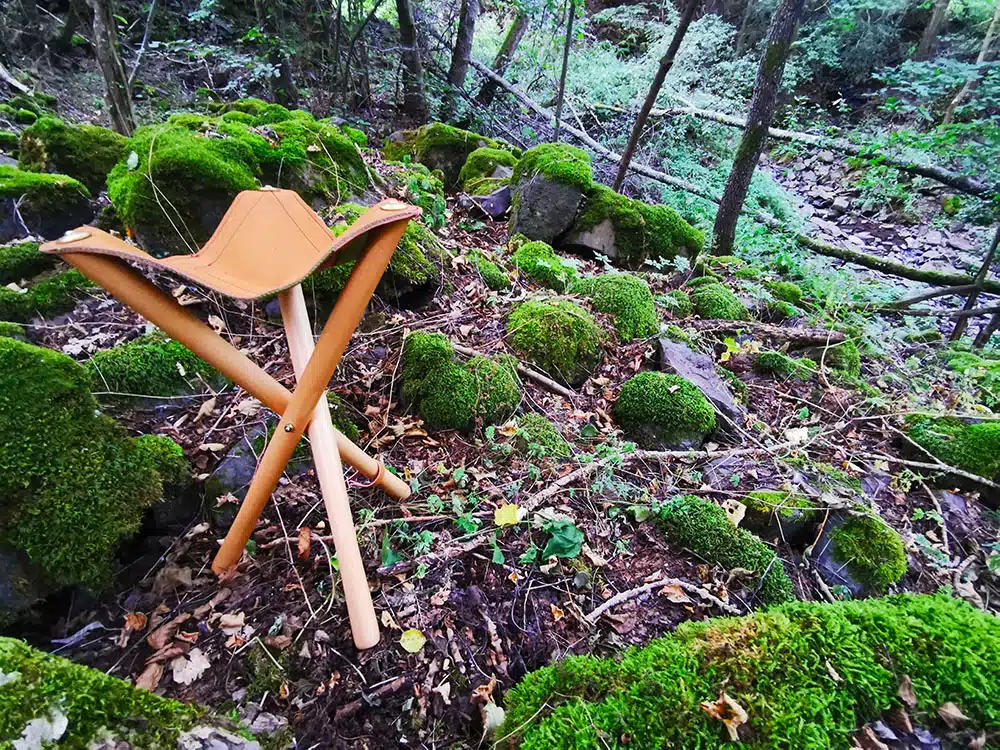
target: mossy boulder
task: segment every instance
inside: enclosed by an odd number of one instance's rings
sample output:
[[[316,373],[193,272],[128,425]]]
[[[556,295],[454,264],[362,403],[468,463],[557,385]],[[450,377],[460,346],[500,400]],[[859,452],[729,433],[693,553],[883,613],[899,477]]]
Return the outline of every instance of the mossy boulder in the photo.
[[[38,243],[32,242],[22,242],[0,246],[0,286],[5,286],[12,282],[20,283],[54,267],[58,260],[53,256],[40,253]]]
[[[834,517],[829,520],[818,543],[815,565],[820,574],[831,587],[844,587],[857,597],[867,594],[882,594],[889,585],[897,583],[907,571],[907,556],[903,541],[898,533],[880,518],[869,515],[851,515],[844,517]]]
[[[12,338],[21,341],[27,341],[27,336],[24,327],[17,323],[6,321],[0,321],[0,337]]]
[[[0,286],[0,320],[26,323],[37,317],[50,318],[71,311],[88,290],[93,289],[93,284],[79,272],[73,269],[43,279],[31,284],[24,292]]]
[[[498,188],[508,183],[518,160],[511,151],[486,147],[477,149],[469,155],[459,174],[459,181],[461,189],[473,195],[486,195]]]
[[[94,195],[104,190],[107,177],[117,162],[125,157],[128,139],[115,131],[94,125],[73,125],[53,117],[42,117],[21,133],[18,165],[22,170],[66,174],[80,181]]]
[[[723,284],[711,280],[705,283],[699,283],[690,289],[690,297],[695,310],[700,317],[705,319],[728,320],[750,320],[749,311],[730,289]],[[693,281],[699,281],[710,277],[701,277]]]
[[[510,314],[507,325],[508,342],[521,357],[535,366],[572,386],[580,385],[593,374],[600,362],[602,351],[602,331],[590,313],[568,299],[530,299],[517,306]]]
[[[683,318],[692,314],[694,310],[689,294],[683,290],[673,290],[657,297],[656,302],[675,318]]]
[[[993,480],[1000,479],[1000,422],[993,421],[981,422],[970,418],[944,417],[936,418],[919,415],[913,415],[907,419],[905,431],[909,438],[945,464]],[[951,481],[963,481],[952,476]],[[917,457],[927,458],[921,454]]]
[[[621,267],[637,269],[648,260],[672,259],[678,256],[694,259],[703,247],[704,235],[685,221],[673,208],[663,205],[652,205],[623,196],[602,185],[594,185],[589,191],[581,212],[564,242],[568,246],[583,248],[590,252],[607,256]]]
[[[93,390],[137,396],[163,397],[204,392],[206,387],[218,382],[221,377],[218,372],[179,342],[168,338],[160,332],[155,332],[97,353],[85,364],[92,377]]]
[[[755,593],[761,604],[773,605],[795,600],[795,589],[782,564],[771,548],[747,530],[735,527],[724,510],[713,502],[696,496],[678,496],[666,503],[657,513],[656,523],[671,542],[687,548],[703,559],[729,570],[739,568],[754,573],[746,584],[748,594]]]
[[[581,149],[563,144],[550,143],[536,146],[525,152],[516,165],[511,179],[512,191],[512,212],[508,228],[511,234],[523,234],[530,240],[538,240],[552,244],[571,227],[585,195],[594,184],[589,154]]]
[[[699,446],[716,426],[715,410],[697,386],[682,377],[659,372],[643,372],[622,384],[615,406],[615,417],[628,437],[644,447],[661,450],[693,448]]]
[[[626,651],[621,658],[570,657],[528,675],[506,695],[506,722],[497,733],[520,750],[557,750],[602,746],[602,739],[627,737],[635,748],[712,748],[716,747],[849,749],[856,730],[883,717],[883,710],[904,707],[898,693],[904,676],[913,682],[919,724],[941,737],[949,731],[937,718],[938,707],[953,702],[968,718],[969,736],[1000,731],[1000,694],[990,676],[1000,672],[1000,620],[944,593],[933,596],[909,595],[855,602],[787,604],[745,617],[683,623],[674,634]],[[737,728],[741,743],[732,743],[721,721],[700,708],[703,701],[714,704],[723,692],[747,712],[747,723]]]
[[[441,229],[446,222],[447,203],[445,198],[443,181],[439,177],[439,173],[434,173],[422,164],[414,163],[391,162],[386,165],[385,175],[389,182],[406,201],[423,209],[421,221],[431,229]]]
[[[534,282],[559,292],[565,292],[576,278],[576,270],[555,253],[551,246],[544,242],[538,241],[530,241],[519,246],[512,256],[512,262],[522,273]]]
[[[452,190],[459,187],[461,171],[470,155],[478,149],[487,148],[509,152],[516,156],[520,155],[518,150],[501,140],[490,138],[438,122],[434,122],[414,130],[397,131],[389,136],[383,148],[383,153],[388,160],[399,161],[406,157],[425,165],[432,170],[441,170],[446,188]]]
[[[801,288],[797,285],[791,282],[783,281],[774,281],[765,283],[766,287],[777,300],[783,301],[793,305],[797,305],[801,302],[803,295]]]
[[[626,341],[655,335],[660,330],[654,302],[649,286],[646,281],[632,274],[614,273],[581,280],[572,285],[570,291],[587,296],[595,310],[611,316],[619,336]]]
[[[0,130],[0,150],[11,155],[16,155],[19,148],[19,136],[16,132],[5,130]]]
[[[50,239],[55,239],[66,232],[90,221],[94,214],[91,202],[91,194],[83,184],[69,176],[25,171],[6,165],[0,165],[0,243],[26,236],[26,231]]]
[[[163,497],[162,452],[152,450],[130,437],[113,419],[100,415],[90,389],[91,373],[64,355],[7,338],[0,338],[0,520],[0,544],[25,556],[42,577],[48,589],[77,584],[96,590],[109,583],[118,544],[139,529],[145,510]],[[177,472],[173,461],[163,471],[172,478]]]
[[[758,353],[753,362],[754,370],[762,374],[776,375],[786,379],[793,377],[802,380],[809,380],[816,372],[816,364],[810,360],[803,358],[794,358],[783,352],[771,350]]]
[[[517,418],[517,427],[516,444],[519,450],[530,455],[537,455],[542,457],[559,459],[568,458],[571,454],[571,446],[551,421],[538,413],[529,413]]]
[[[478,251],[474,251],[471,256],[474,264],[484,284],[490,289],[496,291],[505,291],[510,290],[512,285],[511,280],[507,274],[492,260],[485,253]]]
[[[457,363],[454,358],[454,347],[444,334],[413,333],[405,340],[403,355],[403,397],[416,408],[430,429],[469,429],[479,425],[498,424],[510,417],[521,399],[515,359],[506,354],[494,359],[478,356],[464,363]]]
[[[760,489],[752,491],[739,500],[747,508],[741,526],[769,541],[779,540],[794,545],[813,541],[809,536],[815,524],[817,513],[815,509],[817,501],[811,501],[808,497],[789,491]]]

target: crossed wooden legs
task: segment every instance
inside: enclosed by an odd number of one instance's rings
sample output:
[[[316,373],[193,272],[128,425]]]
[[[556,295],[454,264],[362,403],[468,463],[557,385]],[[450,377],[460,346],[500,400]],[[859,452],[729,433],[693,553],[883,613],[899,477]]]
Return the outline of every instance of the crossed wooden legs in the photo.
[[[311,354],[309,350],[312,340],[301,290],[297,287],[282,293],[279,299],[299,384],[291,394],[267,373],[125,263],[106,256],[81,253],[66,253],[64,259],[151,322],[182,343],[282,416],[280,423],[268,444],[242,506],[212,565],[218,574],[236,565],[259,517],[305,430],[309,425],[316,466],[331,523],[355,644],[360,648],[369,648],[379,641],[378,628],[354,530],[340,462],[340,455],[397,500],[409,496],[409,487],[332,427],[324,392],[405,229],[405,221],[374,229],[367,252],[358,260]]]

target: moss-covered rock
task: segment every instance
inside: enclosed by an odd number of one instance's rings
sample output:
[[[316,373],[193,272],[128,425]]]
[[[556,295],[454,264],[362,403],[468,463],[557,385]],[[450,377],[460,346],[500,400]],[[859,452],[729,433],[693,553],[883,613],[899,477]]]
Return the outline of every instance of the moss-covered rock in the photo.
[[[962,376],[965,382],[972,384],[978,392],[978,399],[982,404],[991,409],[996,409],[1000,404],[1000,359],[977,356],[970,352],[950,350],[942,353],[949,369]],[[933,333],[941,334],[934,328]]]
[[[522,233],[529,239],[553,243],[570,228],[586,194],[593,184],[589,154],[580,149],[562,144],[540,144],[526,151],[516,165],[511,179],[512,189],[512,210],[509,226],[511,234]]]
[[[723,509],[711,501],[694,496],[679,496],[666,503],[657,514],[656,523],[671,542],[684,546],[706,560],[730,570],[740,568],[756,573],[754,580],[748,584],[748,591],[755,592],[763,604],[778,604],[796,599],[794,587],[773,550],[750,532],[734,526]]]
[[[179,342],[168,338],[163,333],[155,332],[103,351],[97,352],[85,365],[92,375],[93,390],[98,391],[147,396],[169,396],[201,392],[205,389],[203,383],[211,384],[221,378],[218,372]]]
[[[4,286],[12,282],[20,283],[56,266],[57,259],[53,256],[40,253],[38,243],[32,242],[22,242],[8,245],[0,246],[0,286]]]
[[[772,281],[765,284],[767,288],[776,299],[795,305],[797,305],[801,302],[803,294],[801,288],[797,285],[791,282],[783,281]]]
[[[620,195],[604,185],[594,185],[589,191],[581,212],[565,242],[572,246],[579,246],[612,258],[617,265],[627,268],[639,268],[648,260],[671,259],[679,255],[693,260],[705,244],[703,234],[685,221],[673,208],[663,205],[651,205]]]
[[[520,393],[515,360],[508,355],[503,355],[494,360],[481,356],[475,357],[463,364],[455,363],[452,343],[442,334],[429,334],[417,332],[408,336],[404,344],[403,359],[403,397],[417,408],[430,429],[469,429],[479,423],[486,425],[499,423],[510,417],[520,400]]]
[[[803,380],[808,380],[816,373],[816,365],[809,359],[795,359],[783,352],[770,350],[759,353],[754,360],[754,369],[761,374],[778,375],[784,378],[794,377]]]
[[[517,428],[516,443],[520,451],[530,454],[536,452],[544,457],[562,459],[571,456],[571,447],[569,443],[560,433],[554,424],[543,416],[536,413],[529,413],[517,418]]]
[[[596,370],[601,358],[602,332],[591,314],[571,301],[563,299],[533,299],[521,303],[510,314],[507,325],[508,341],[521,357],[546,372],[573,386],[581,385]]]
[[[679,376],[655,372],[643,372],[626,381],[621,388],[615,407],[615,418],[630,439],[645,447],[655,449],[685,449],[698,446],[716,426],[715,412],[711,404],[694,384]]]
[[[571,291],[588,296],[594,309],[612,316],[617,333],[624,340],[649,337],[656,334],[660,328],[651,291],[646,281],[632,274],[616,273],[580,280],[571,287]]]
[[[134,440],[112,419],[100,415],[90,389],[91,373],[65,355],[6,338],[0,339],[0,543],[24,553],[52,587],[76,584],[98,589],[109,581],[118,543],[138,530],[145,510],[162,497],[163,478],[159,472],[160,458]]]
[[[415,163],[389,162],[387,166],[387,180],[407,202],[420,207],[423,211],[420,221],[432,229],[440,229],[445,225],[447,206],[444,191],[443,181],[423,164]]]
[[[107,176],[118,161],[125,157],[128,139],[109,129],[92,125],[73,125],[53,117],[42,117],[21,134],[18,166],[23,170],[66,174],[80,181],[94,195],[105,188]]]
[[[880,719],[884,710],[903,706],[898,694],[903,675],[913,680],[920,726],[946,734],[944,725],[937,726],[937,709],[945,703],[955,703],[968,717],[972,735],[1000,730],[1000,692],[986,676],[1000,672],[1000,624],[995,617],[945,595],[929,596],[908,595],[882,599],[830,604],[794,602],[746,617],[683,623],[674,634],[627,652],[619,659],[571,657],[529,675],[507,694],[506,722],[497,733],[522,750],[558,750],[600,746],[606,738],[629,738],[628,745],[638,748],[694,748],[735,747],[721,722],[700,708],[701,701],[714,702],[723,692],[747,712],[747,723],[737,729],[743,747],[788,750],[806,748],[848,750],[852,736],[863,725]]]
[[[669,312],[676,318],[683,318],[692,314],[694,310],[689,294],[685,290],[678,289],[666,293],[657,298],[657,303]]]
[[[749,311],[730,289],[721,283],[713,282],[699,284],[690,291],[691,300],[698,315],[705,319],[728,320],[750,320]]]
[[[476,251],[471,256],[474,264],[485,285],[492,290],[497,291],[506,291],[510,289],[512,285],[509,276],[494,262],[482,252]]]
[[[559,292],[565,292],[576,278],[576,270],[557,255],[547,243],[539,241],[531,241],[523,244],[515,251],[512,257],[513,264],[529,278],[539,284]]]
[[[860,352],[856,343],[849,338],[844,341],[824,347],[814,347],[802,351],[803,355],[818,365],[822,363],[826,368],[849,379],[858,378],[860,374]]]
[[[19,147],[19,135],[12,131],[4,130],[0,130],[0,150],[8,154],[15,155],[17,154]]]
[[[768,540],[781,540],[793,545],[813,541],[809,536],[817,516],[816,502],[802,495],[792,492],[777,490],[753,490],[740,500],[746,508],[746,513],[741,526]]]
[[[27,336],[24,328],[20,324],[7,321],[0,321],[0,337],[5,337],[15,339],[21,341],[27,341]]]
[[[446,187],[451,190],[459,186],[461,171],[469,156],[478,149],[485,148],[507,151],[518,157],[519,151],[505,142],[453,127],[443,123],[435,122],[413,130],[399,131],[389,136],[382,151],[388,160],[399,161],[408,157],[434,170],[440,170],[443,174]]]
[[[833,526],[829,535],[830,552],[834,561],[845,567],[851,578],[863,585],[868,592],[882,593],[888,585],[897,583],[907,571],[907,557],[903,542],[898,533],[878,517],[866,516],[850,516],[844,523]]]
[[[479,148],[472,152],[468,157],[459,175],[460,188],[473,195],[484,194],[477,190],[472,183],[480,183],[484,180],[491,180],[497,182],[496,187],[500,187],[508,181],[518,160],[510,151],[493,148]]]
[[[86,223],[93,217],[90,193],[83,184],[68,176],[24,171],[10,166],[0,165],[0,242],[24,236],[24,228],[47,239],[57,238],[67,231]]]
[[[0,320],[19,322],[29,322],[35,317],[52,317],[68,312],[73,309],[86,291],[93,288],[92,282],[74,269],[44,279],[30,286],[23,292],[0,286]]]
[[[38,115],[30,109],[24,108],[16,110],[15,119],[17,123],[30,125],[38,120]]]
[[[920,415],[913,415],[907,419],[905,431],[912,440],[945,464],[991,479],[1000,476],[1000,422],[978,422],[974,420],[951,417],[932,418]]]

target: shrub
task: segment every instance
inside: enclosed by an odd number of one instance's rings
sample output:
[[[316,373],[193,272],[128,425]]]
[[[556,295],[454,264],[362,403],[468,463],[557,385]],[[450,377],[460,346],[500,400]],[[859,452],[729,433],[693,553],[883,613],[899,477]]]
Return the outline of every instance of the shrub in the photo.
[[[615,418],[629,436],[645,447],[689,447],[699,444],[716,426],[715,410],[695,384],[679,376],[655,372],[644,372],[633,377],[622,385],[615,407]]]
[[[155,332],[109,349],[97,352],[85,365],[91,374],[94,389],[128,394],[154,396],[169,396],[201,391],[198,381],[199,376],[209,383],[219,377],[218,372],[179,342],[168,338],[163,333]]]
[[[531,241],[523,244],[515,251],[512,257],[514,265],[522,271],[527,277],[540,284],[559,292],[566,291],[572,281],[576,280],[576,270],[568,265],[555,253],[550,245],[541,241]]]
[[[577,305],[565,299],[536,299],[523,302],[514,309],[508,318],[507,329],[510,343],[519,355],[536,366],[574,386],[582,384],[594,371],[600,362],[602,337],[601,330],[591,314]]]
[[[629,340],[648,337],[656,334],[660,328],[652,295],[648,285],[644,280],[633,274],[606,274],[595,278],[582,280],[573,286],[572,291],[589,296],[594,309],[612,316],[616,330],[622,339]]]
[[[907,571],[907,558],[904,544],[898,533],[879,518],[868,516],[851,516],[844,524],[836,528],[831,534],[833,556],[836,561],[845,564],[852,577],[872,591],[882,592],[887,585],[896,583]]]
[[[789,750],[800,748],[850,748],[853,732],[892,707],[902,707],[897,691],[904,675],[914,682],[919,726],[936,723],[937,708],[949,701],[961,707],[974,729],[993,732],[1000,728],[1000,691],[993,680],[982,677],[1000,672],[1000,624],[994,616],[948,596],[905,596],[831,604],[791,603],[746,617],[682,623],[675,634],[654,641],[646,647],[629,649],[619,661],[575,656],[530,674],[507,694],[507,714],[500,735],[514,734],[510,743],[525,750],[598,747],[602,738],[628,737],[632,746],[702,748],[728,746],[728,736],[720,721],[699,708],[701,701],[714,701],[723,691],[747,711],[749,723],[738,730],[745,747]]]
[[[691,299],[695,309],[699,316],[705,319],[730,320],[750,320],[749,313],[744,305],[729,288],[719,283],[706,283],[696,286],[690,293]]]
[[[108,175],[118,161],[125,157],[128,138],[106,128],[93,125],[73,125],[53,117],[42,117],[22,133],[20,141],[19,165],[21,169],[37,172],[52,172],[66,174],[80,181],[94,195],[104,189]]]

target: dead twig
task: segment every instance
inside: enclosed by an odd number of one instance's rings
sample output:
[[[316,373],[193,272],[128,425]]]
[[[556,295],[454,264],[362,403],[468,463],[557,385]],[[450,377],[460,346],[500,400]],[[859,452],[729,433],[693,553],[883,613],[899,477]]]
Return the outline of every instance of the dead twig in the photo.
[[[523,365],[518,362],[517,369],[520,374],[532,380],[546,389],[564,397],[569,400],[575,399],[577,394],[542,374]],[[480,352],[471,348],[458,344],[454,344],[454,350],[467,356],[485,356]]]
[[[734,606],[723,601],[700,587],[677,578],[657,578],[656,580],[622,592],[605,601],[584,618],[593,625],[600,616],[610,609],[654,589],[661,588],[670,585],[676,586],[689,593],[694,594],[709,602],[729,614],[739,616],[744,613]]]

